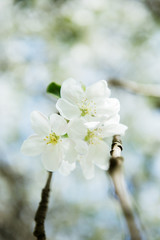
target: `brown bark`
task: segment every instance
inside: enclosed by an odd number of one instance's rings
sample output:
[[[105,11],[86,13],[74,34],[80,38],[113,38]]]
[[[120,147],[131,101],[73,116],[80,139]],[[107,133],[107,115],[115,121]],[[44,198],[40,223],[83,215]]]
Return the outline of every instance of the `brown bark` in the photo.
[[[39,204],[39,206],[36,213],[35,218],[36,225],[35,226],[34,233],[33,233],[37,240],[46,240],[45,227],[45,221],[48,208],[48,202],[50,189],[50,185],[52,177],[52,172],[48,172],[48,176],[46,184],[44,188],[42,189],[41,200]]]
[[[117,194],[121,207],[123,213],[130,233],[131,240],[143,240],[142,236],[141,231],[137,223],[133,209],[132,204],[129,193],[128,193],[124,178],[123,169],[123,164],[124,160],[122,156],[121,155],[122,147],[122,143],[119,136],[115,135],[113,138],[112,146],[111,151],[110,166],[108,172],[113,182],[116,194]]]

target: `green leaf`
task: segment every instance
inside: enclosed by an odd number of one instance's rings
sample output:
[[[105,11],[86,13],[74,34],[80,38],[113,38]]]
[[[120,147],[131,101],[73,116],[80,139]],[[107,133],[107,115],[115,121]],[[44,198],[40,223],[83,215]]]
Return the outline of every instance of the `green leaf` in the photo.
[[[49,84],[46,91],[47,91],[47,92],[52,94],[58,98],[60,98],[60,94],[61,86],[54,82],[53,82]]]

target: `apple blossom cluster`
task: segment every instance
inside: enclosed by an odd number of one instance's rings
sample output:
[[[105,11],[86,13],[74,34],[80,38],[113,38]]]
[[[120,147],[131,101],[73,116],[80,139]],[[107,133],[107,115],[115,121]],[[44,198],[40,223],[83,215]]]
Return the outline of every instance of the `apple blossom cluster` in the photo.
[[[35,156],[41,154],[43,164],[46,170],[53,172],[59,170],[63,175],[67,175],[75,169],[77,161],[80,164],[85,178],[90,179],[94,177],[95,171],[95,166],[107,171],[108,165],[109,147],[106,142],[107,138],[117,135],[123,135],[127,127],[124,125],[119,123],[120,119],[119,115],[120,105],[118,100],[114,98],[110,98],[110,91],[105,80],[102,80],[88,87],[85,86],[81,83],[73,79],[68,79],[62,83],[60,94],[62,95],[55,104],[59,114],[55,113],[48,117],[37,111],[31,112],[31,124],[35,134],[31,136],[26,140],[24,142],[21,148],[23,153],[29,156]]]

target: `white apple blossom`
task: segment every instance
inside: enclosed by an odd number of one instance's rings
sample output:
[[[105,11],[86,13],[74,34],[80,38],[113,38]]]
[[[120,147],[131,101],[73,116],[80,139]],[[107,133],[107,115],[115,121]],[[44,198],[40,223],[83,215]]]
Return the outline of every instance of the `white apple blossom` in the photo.
[[[73,79],[68,79],[63,82],[61,89],[61,97],[57,102],[56,107],[57,109],[63,117],[69,120],[80,117],[86,119],[86,121],[94,121],[105,117],[106,119],[109,117],[118,113],[120,109],[120,105],[118,100],[114,98],[109,98],[110,94],[110,91],[105,80],[98,81],[98,82],[88,87],[85,87],[84,85],[77,81]]]
[[[105,139],[114,135],[123,135],[125,131],[128,128],[124,125],[119,123],[119,117],[118,115],[111,118],[110,119],[110,120],[103,122],[87,122],[87,123],[82,119],[78,118],[70,121],[69,125],[68,134],[71,139],[75,142],[75,148],[78,154],[77,160],[79,161],[84,175],[87,179],[90,179],[94,177],[95,165],[102,169],[106,170],[108,167],[108,161],[107,161],[109,154],[110,149],[106,142],[105,143]]]
[[[95,169],[95,165],[102,169],[106,170],[108,167],[108,163],[109,147],[106,142],[106,138],[116,135],[123,135],[127,127],[124,125],[119,123],[120,119],[118,113],[120,109],[120,105],[118,100],[114,98],[110,98],[110,91],[105,80],[102,80],[86,88],[85,86],[73,79],[68,79],[62,84],[61,91],[61,97],[57,102],[56,106],[61,116],[57,114],[53,114],[48,118],[40,112],[34,111],[31,115],[31,121],[32,127],[36,134],[31,136],[26,140],[24,142],[21,149],[24,154],[31,156],[42,154],[42,161],[47,171],[55,171],[57,170],[64,175],[68,175],[75,167],[76,161],[79,161],[84,175],[88,179],[93,178]]]
[[[32,135],[26,140],[24,142],[20,150],[26,155],[31,156],[35,156],[41,154],[42,156],[42,161],[44,166],[46,170],[50,171],[54,171],[59,170],[62,174],[67,175],[74,169],[75,165],[76,164],[68,162],[73,162],[72,159],[76,157],[76,153],[73,146],[72,141],[63,137],[67,131],[68,125],[65,119],[57,114],[53,114],[48,118],[44,115],[37,111],[31,112],[31,123],[32,127],[36,134]],[[69,161],[67,159],[69,156]]]

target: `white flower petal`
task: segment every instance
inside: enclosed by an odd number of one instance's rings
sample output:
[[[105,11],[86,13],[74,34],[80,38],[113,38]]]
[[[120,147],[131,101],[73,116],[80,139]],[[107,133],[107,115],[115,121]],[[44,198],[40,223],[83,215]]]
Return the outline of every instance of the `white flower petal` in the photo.
[[[97,117],[98,116],[94,117],[88,114],[87,114],[82,118],[87,122],[85,123],[90,122],[95,122],[100,120],[100,117],[99,116]]]
[[[53,114],[50,116],[50,120],[51,128],[53,131],[54,133],[55,131],[56,135],[64,135],[67,131],[67,123],[65,119],[59,115],[57,114]]]
[[[46,170],[53,172],[57,170],[60,166],[62,162],[62,158],[63,154],[62,151],[61,144],[55,144],[57,145],[49,144],[48,144],[45,150],[42,155],[42,161],[44,166]]]
[[[77,152],[75,148],[75,144],[71,139],[67,138],[68,139],[62,139],[63,150],[64,154],[63,158],[64,160],[70,162],[68,163],[72,163],[76,161],[77,159]]]
[[[97,128],[100,124],[101,123],[96,121],[94,122],[87,122],[83,124],[90,130],[93,130]]]
[[[80,163],[82,170],[83,173],[86,179],[90,179],[94,177],[95,173],[95,169],[94,165],[92,161],[89,160],[91,159],[81,158]]]
[[[82,119],[77,119],[79,118],[73,120],[72,119],[68,125],[68,132],[67,132],[69,137],[73,139],[84,139],[87,133],[87,128],[84,124],[84,120]]]
[[[109,89],[106,81],[104,80],[100,80],[102,81],[99,81],[96,83],[88,87],[86,91],[86,96],[88,99],[103,97],[109,97],[110,95],[110,89]]]
[[[62,85],[61,90],[61,97],[65,99],[70,102],[75,104],[76,103],[83,97],[84,92],[81,86],[80,82],[77,81],[71,78],[66,80],[65,80]]]
[[[124,134],[128,127],[122,124],[110,124],[109,122],[109,124],[106,122],[103,127],[102,130],[103,137],[110,137],[116,135],[124,135]]]
[[[114,115],[118,113],[120,109],[120,104],[118,99],[114,98],[104,98],[106,99],[99,98],[94,100],[96,104],[96,109],[97,115],[105,115],[109,116]]]
[[[89,159],[93,161],[99,168],[106,170],[108,169],[108,162],[107,160],[109,156],[109,148],[107,144],[103,141],[99,141],[99,142],[95,144],[91,144],[89,145],[89,149],[87,159]]]
[[[21,147],[21,152],[26,155],[29,156],[34,156],[38,155],[42,153],[46,144],[44,140],[40,137],[37,135],[33,135],[31,136],[23,142],[22,146]]]
[[[86,155],[88,151],[88,146],[87,142],[86,142],[82,140],[75,140],[76,145],[75,148],[78,153],[78,154],[82,155]]]
[[[45,136],[49,134],[50,130],[49,122],[47,117],[43,114],[37,111],[33,111],[31,114],[31,123],[32,127],[35,132],[36,133],[42,136]]]
[[[56,106],[57,109],[63,117],[69,120],[74,119],[72,118],[79,117],[81,114],[81,112],[79,108],[75,105],[71,103],[64,99],[60,98],[61,99],[58,99]]]
[[[67,176],[68,176],[71,172],[72,171],[75,169],[76,165],[77,164],[73,163],[71,164],[66,161],[63,161],[60,167],[59,171],[62,175]]]
[[[120,115],[118,114],[117,114],[110,116],[107,120],[107,122],[114,123],[119,123],[120,119]]]
[[[109,115],[111,116],[107,115],[102,115],[101,117],[97,118],[101,123],[101,125],[105,122],[109,123],[107,122],[111,123],[118,124],[120,120],[120,118],[119,114],[116,113],[115,115]]]

